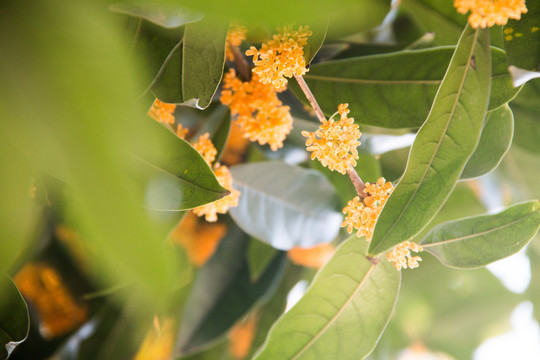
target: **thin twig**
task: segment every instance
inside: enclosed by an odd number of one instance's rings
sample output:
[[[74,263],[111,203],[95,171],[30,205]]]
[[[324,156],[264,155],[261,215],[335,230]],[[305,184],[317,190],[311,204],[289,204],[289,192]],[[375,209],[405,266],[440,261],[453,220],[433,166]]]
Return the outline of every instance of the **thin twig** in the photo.
[[[233,54],[237,72],[242,77],[245,82],[249,82],[251,79],[251,73],[250,71],[248,62],[240,51],[238,47],[234,46],[231,45],[231,50]]]
[[[371,262],[373,265],[377,265],[379,261],[379,258],[378,257],[374,257],[368,256],[366,255],[367,260]]]
[[[354,186],[357,193],[361,198],[364,198],[368,195],[364,192],[365,186],[365,184],[360,177],[354,168],[350,163],[349,166],[347,170],[347,173],[350,179]]]
[[[299,75],[295,75],[295,77],[300,87],[304,93],[306,97],[310,103],[319,121],[323,122],[323,120],[326,120],[325,116],[323,112],[317,102],[314,96],[308,86],[303,77]]]

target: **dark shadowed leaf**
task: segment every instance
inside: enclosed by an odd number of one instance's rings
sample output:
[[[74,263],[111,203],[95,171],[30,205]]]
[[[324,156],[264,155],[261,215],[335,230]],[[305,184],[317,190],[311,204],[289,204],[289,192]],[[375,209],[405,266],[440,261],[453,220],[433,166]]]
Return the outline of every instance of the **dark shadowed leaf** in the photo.
[[[514,254],[526,245],[536,234],[540,225],[540,204],[537,200],[512,206],[497,214],[473,217],[441,224],[432,229],[421,242],[425,250],[433,254],[445,265],[458,268],[473,268],[483,266]]]
[[[512,103],[512,109],[514,113],[515,121],[514,143],[522,148],[535,153],[540,153],[540,101],[538,100],[540,96],[540,78],[527,83],[516,99]]]
[[[227,331],[259,301],[265,301],[265,297],[270,295],[274,291],[281,280],[285,270],[286,258],[283,253],[276,254],[264,271],[256,281],[252,282],[246,257],[248,238],[237,226],[231,226],[229,232],[221,242],[216,253],[200,270],[195,280],[190,296],[186,305],[176,346],[176,351],[179,355],[200,351],[223,336]]]
[[[6,359],[16,347],[18,345],[25,340],[29,329],[29,319],[26,304],[17,288],[10,278],[2,274],[0,278],[0,359]]]
[[[387,54],[362,57],[326,62],[321,64],[313,65],[304,77],[323,111],[329,116],[335,113],[340,103],[349,103],[351,114],[357,123],[390,128],[411,128],[420,127],[427,117],[439,86],[445,74],[455,47],[438,47],[424,50],[404,51]],[[510,101],[520,89],[514,88],[507,69],[508,65],[504,51],[492,47],[493,72],[491,96],[489,108],[494,109]],[[303,101],[307,101],[296,83],[290,81],[290,89]]]
[[[375,254],[382,252],[406,240],[410,239],[429,223],[445,203],[455,186],[468,160],[476,148],[480,138],[490,92],[490,62],[489,33],[484,30],[475,30],[467,26],[464,31],[443,81],[438,92],[427,120],[418,133],[411,149],[405,173],[389,198],[376,224],[369,252]]]
[[[361,239],[353,237],[345,241],[336,251],[333,257],[317,274],[308,290],[296,305],[279,319],[272,328],[263,347],[255,358],[256,360],[270,359],[363,359],[371,352],[377,343],[389,320],[396,302],[399,289],[401,276],[387,260],[381,260],[376,264],[369,261],[365,255],[366,243]]]
[[[510,147],[512,142],[514,125],[514,119],[512,111],[507,104],[495,110],[488,112],[482,132],[480,141],[475,151],[469,160],[461,176],[461,179],[468,179],[478,177],[488,173],[495,169],[499,164]]]
[[[229,212],[237,224],[250,235],[279,249],[286,250],[296,246],[305,247],[311,247],[321,243],[327,243],[332,241],[338,233],[343,216],[337,210],[339,200],[332,186],[324,176],[315,170],[308,170],[281,162],[275,161],[246,164],[231,168],[235,186],[241,193],[238,206],[230,209]]]
[[[522,69],[534,71],[538,71],[540,66],[540,0],[526,0],[527,13],[521,15],[521,20],[509,19],[508,23],[503,27],[504,39],[504,47],[507,53],[508,60],[510,64]]]

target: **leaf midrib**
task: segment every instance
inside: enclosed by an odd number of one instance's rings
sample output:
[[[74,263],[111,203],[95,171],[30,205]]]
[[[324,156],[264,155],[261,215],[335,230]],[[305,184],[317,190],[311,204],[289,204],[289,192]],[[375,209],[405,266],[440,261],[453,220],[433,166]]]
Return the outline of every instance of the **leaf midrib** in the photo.
[[[459,88],[456,94],[454,103],[453,105],[444,129],[438,142],[437,141],[437,146],[430,160],[426,165],[425,170],[418,184],[422,184],[439,150],[447,130],[451,122],[459,101],[460,95],[463,89],[464,83],[470,68],[470,61],[475,49],[477,45],[478,29],[474,33],[473,47],[472,45],[471,48],[462,78],[460,82]],[[420,186],[417,186],[414,191],[411,195],[402,209],[399,215],[395,220],[392,225],[385,233],[381,238],[379,244],[383,242],[387,235],[394,229],[396,225],[403,216],[405,214],[405,210],[409,207],[416,194],[419,190]]]
[[[509,223],[506,223],[491,229],[478,233],[468,235],[450,239],[434,243],[424,244],[420,244],[424,248],[428,248],[436,246],[444,245],[449,244],[454,242],[466,240],[470,238],[483,236],[487,234],[501,230],[507,227],[511,226],[516,223],[527,220],[530,217],[534,215],[538,210],[521,217],[520,218]]]
[[[369,277],[370,273],[372,272],[375,267],[375,264],[371,264],[370,267],[362,279],[343,305],[340,308],[336,313],[326,324],[322,329],[318,331],[316,335],[296,354],[294,356],[291,360],[295,360],[299,358],[303,353],[317,341],[317,339],[321,337],[336,320],[355,296],[360,290]]]

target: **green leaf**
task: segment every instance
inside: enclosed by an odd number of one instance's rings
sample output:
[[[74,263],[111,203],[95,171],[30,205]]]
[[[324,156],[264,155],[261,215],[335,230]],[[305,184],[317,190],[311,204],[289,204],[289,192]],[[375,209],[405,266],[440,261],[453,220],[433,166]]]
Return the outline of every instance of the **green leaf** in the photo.
[[[313,65],[304,77],[314,95],[325,114],[329,116],[335,113],[340,103],[349,103],[351,114],[357,123],[390,128],[411,128],[420,127],[427,117],[438,89],[444,76],[455,48],[451,47],[439,47],[425,50],[402,51],[389,54],[362,57],[326,62],[321,64]],[[510,101],[520,89],[514,88],[509,74],[504,51],[492,47],[493,68],[491,97],[488,109],[494,109]],[[301,101],[306,101],[302,92],[295,82],[289,82],[291,89]]]
[[[507,104],[495,110],[488,112],[482,132],[480,141],[475,151],[467,163],[461,175],[461,179],[469,179],[481,176],[490,172],[498,166],[509,149],[512,142],[514,123],[514,119],[512,111]]]
[[[146,124],[146,133],[153,136],[169,150],[165,152],[146,143],[142,144],[131,152],[135,164],[134,168],[145,187],[145,207],[151,210],[159,212],[176,212],[193,208],[212,202],[226,196],[229,192],[219,184],[212,170],[199,153],[188,143],[177,136],[165,127],[153,120],[148,119]]]
[[[423,32],[435,32],[435,37],[434,42],[443,45],[451,45],[456,44],[459,39],[461,32],[467,21],[467,17],[458,13],[453,5],[453,1],[443,0],[402,0],[401,7],[413,20],[418,27]]]
[[[227,235],[221,242],[216,253],[201,269],[197,275],[189,298],[185,308],[177,343],[176,350],[178,354],[185,354],[200,351],[222,336],[244,315],[258,302],[262,301],[276,289],[283,276],[286,262],[285,253],[280,253],[275,256],[256,282],[251,282],[246,256],[248,237],[238,228],[234,225]]]
[[[230,112],[225,106],[216,110],[212,115],[218,118],[217,121],[217,126],[213,133],[211,140],[217,150],[216,158],[215,161],[218,162],[224,150],[229,136],[231,123],[231,117]]]
[[[256,360],[275,359],[363,359],[371,352],[377,343],[389,320],[397,300],[400,284],[400,275],[387,260],[380,260],[376,265],[365,257],[365,241],[353,236],[340,246],[332,258],[317,274],[307,291],[297,304],[277,321],[271,330],[263,347],[255,358]]]
[[[17,161],[11,169],[0,161],[3,170],[14,170],[14,176],[4,177],[0,188],[16,192],[8,197],[1,193],[8,209],[5,221],[17,225],[28,225],[28,215],[19,210],[27,195],[31,177],[26,183],[20,175],[28,168],[40,170],[58,177],[68,184],[68,199],[73,217],[81,229],[81,235],[97,253],[92,273],[101,275],[98,280],[105,285],[135,283],[139,302],[150,308],[165,303],[179,268],[173,252],[162,245],[162,238],[142,206],[143,193],[132,173],[126,152],[145,144],[159,152],[169,151],[144,131],[145,110],[137,100],[146,77],[138,56],[129,52],[129,40],[124,36],[122,27],[101,4],[90,2],[74,1],[68,2],[33,3],[33,12],[28,13],[28,8],[17,2],[6,4],[8,9],[0,11],[0,43],[3,50],[1,73],[2,83],[11,91],[2,93],[0,100],[3,122],[1,144],[10,148],[1,150]],[[10,265],[13,260],[12,244],[2,245],[1,253],[2,267]],[[5,231],[2,225],[2,237],[19,244],[22,236],[15,231]]]
[[[15,347],[25,340],[29,330],[29,318],[26,304],[12,280],[5,275],[1,275],[0,280],[0,359],[6,359],[11,354]]]
[[[534,80],[527,83],[516,99],[512,103],[512,109],[514,113],[515,121],[515,126],[514,143],[522,148],[535,153],[540,153],[540,130],[540,80]]]
[[[135,3],[124,2],[110,5],[109,10],[118,13],[144,19],[157,25],[166,28],[174,28],[200,20],[205,15],[171,4],[169,4]]]
[[[207,16],[200,21],[185,26],[183,39],[171,49],[156,77],[151,85],[151,90],[154,95],[161,100],[170,103],[176,103],[203,109],[209,105],[221,80],[225,59],[225,43],[228,30],[228,23],[222,20],[218,20]]]
[[[461,268],[472,268],[484,266],[518,252],[522,248],[534,237],[540,226],[540,203],[536,200],[512,206],[497,214],[467,218],[441,224],[432,229],[421,242],[425,250],[433,254],[444,264],[450,267]]]
[[[508,23],[503,27],[504,39],[504,47],[507,53],[508,60],[510,64],[522,69],[534,71],[538,71],[540,66],[540,0],[527,0],[526,4],[528,12],[522,15],[520,20],[509,19]]]
[[[382,252],[406,240],[410,239],[427,225],[442,207],[454,188],[468,160],[476,148],[480,138],[490,92],[490,66],[489,33],[484,30],[474,30],[467,25],[461,38],[444,79],[438,91],[428,118],[419,131],[411,149],[405,173],[389,198],[378,219],[370,246],[369,253],[374,254]]]
[[[213,97],[221,80],[225,59],[225,44],[229,26],[229,23],[212,17],[205,17],[203,20],[186,26],[183,45],[182,80],[181,84],[183,97],[183,102],[192,103],[196,107],[200,109],[206,108],[210,103]]]
[[[278,249],[285,250],[298,246],[303,247],[311,247],[321,243],[330,243],[338,234],[343,215],[336,211],[339,201],[332,186],[321,173],[312,170],[308,170],[286,164],[282,162],[269,162],[252,163],[236,166],[231,168],[235,188],[241,192],[238,206],[230,209],[229,212],[237,224],[247,233],[256,238],[269,244]]]

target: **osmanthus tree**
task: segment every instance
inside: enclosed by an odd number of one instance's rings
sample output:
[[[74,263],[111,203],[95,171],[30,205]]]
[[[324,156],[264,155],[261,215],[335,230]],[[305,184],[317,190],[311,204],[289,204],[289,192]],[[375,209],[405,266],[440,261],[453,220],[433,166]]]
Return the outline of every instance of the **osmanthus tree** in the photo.
[[[540,0],[404,0],[280,1],[247,3],[240,1],[147,1],[115,3],[53,0],[1,3],[0,10],[1,111],[0,192],[0,357],[14,359],[384,359],[426,354],[442,358],[468,358],[485,337],[501,329],[512,309],[524,300],[540,308],[540,243],[534,239],[540,225],[540,81]],[[522,295],[509,291],[483,267],[521,251],[526,245],[533,279]],[[289,296],[308,282],[309,286],[293,306]]]

